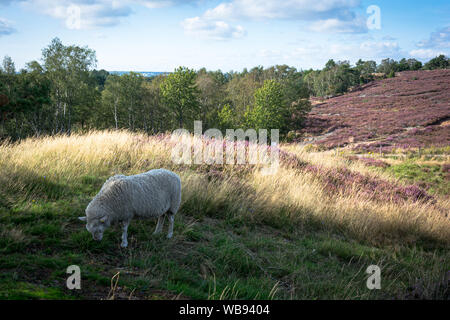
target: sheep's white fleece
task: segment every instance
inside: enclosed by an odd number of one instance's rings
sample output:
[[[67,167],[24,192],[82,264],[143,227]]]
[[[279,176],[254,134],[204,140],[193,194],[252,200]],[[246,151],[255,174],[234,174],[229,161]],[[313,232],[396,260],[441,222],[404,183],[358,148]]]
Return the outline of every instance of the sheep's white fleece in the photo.
[[[110,178],[106,181],[99,192],[89,204],[87,208],[86,213],[94,216],[87,218],[99,218],[104,216],[108,216],[111,222],[116,221],[128,221],[135,217],[149,218],[162,216],[167,212],[172,215],[176,214],[180,206],[181,200],[181,181],[178,175],[166,169],[155,169],[147,172],[131,176],[117,175]]]

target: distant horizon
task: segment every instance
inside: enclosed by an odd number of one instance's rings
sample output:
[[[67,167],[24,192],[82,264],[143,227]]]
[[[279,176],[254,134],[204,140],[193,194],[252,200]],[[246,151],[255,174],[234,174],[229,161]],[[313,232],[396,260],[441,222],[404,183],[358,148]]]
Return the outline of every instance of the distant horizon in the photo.
[[[110,73],[120,75],[132,72],[136,73],[147,74],[154,74],[156,75],[172,73],[173,72],[163,71],[154,71],[130,70],[113,70],[99,69],[95,69],[98,70],[104,70]]]
[[[136,73],[149,74],[157,74],[155,75],[164,74],[169,74],[174,72],[172,71],[159,71],[137,70],[109,70],[101,68],[95,68],[95,70],[104,70],[110,73],[119,74],[119,75],[132,72]],[[254,68],[261,67],[260,64],[252,67],[245,67],[240,70],[232,70],[226,71],[219,69],[209,69],[205,68],[208,72],[209,71],[221,71],[222,73],[241,72],[245,69],[249,71]],[[325,64],[317,69],[311,68],[306,69],[300,68],[296,68],[295,66],[289,65],[289,67],[293,67],[297,69],[297,71],[317,70],[323,69],[325,66]],[[425,63],[440,55],[436,55],[438,56],[427,59],[416,59],[418,61]],[[276,66],[282,64],[274,64],[276,65],[266,66],[268,67],[262,66],[265,69]],[[398,62],[403,59],[414,59],[416,58],[408,58],[404,57],[397,60],[393,59]],[[357,64],[349,61],[351,66],[355,66]],[[379,61],[373,60],[379,65],[383,59]],[[197,70],[201,69],[205,67],[193,70],[199,71]],[[329,60],[333,60],[335,59],[330,58]],[[444,54],[447,58],[449,57]],[[335,62],[340,62],[338,61],[335,60]]]
[[[109,69],[95,67],[91,70],[98,70],[96,71],[104,70],[111,74],[123,75],[132,72],[142,74],[147,77],[151,77],[164,74],[170,74],[175,71],[159,71],[137,70],[107,70]],[[283,64],[273,64],[275,65],[265,66],[257,65],[250,67],[244,67],[240,70],[229,70],[227,71],[219,69],[210,69],[203,67],[198,68],[193,70],[197,71],[204,68],[210,72],[221,71],[223,74],[235,72],[240,73],[244,71],[245,68],[248,72],[254,68],[262,67],[265,69]],[[323,66],[316,68],[298,68],[291,65],[287,65],[290,67],[294,67],[299,72],[311,70],[320,70],[324,68],[325,64]],[[424,64],[429,61],[439,56],[428,59],[415,59],[421,62]],[[16,66],[16,74],[20,73],[20,70],[25,69],[25,66],[20,68]],[[393,59],[398,62],[403,59],[414,59],[416,58],[409,58],[403,57],[405,58]],[[347,60],[351,66],[355,66],[357,62],[353,63]],[[379,65],[382,61],[371,60],[374,61]],[[14,62],[14,57],[8,55],[4,55],[10,57]],[[340,62],[339,60],[335,60],[331,58],[328,60],[333,60],[336,62]],[[448,58],[450,56],[443,54]],[[177,67],[183,66],[182,64]],[[0,60],[4,58],[0,57]],[[36,61],[39,59],[33,59]],[[30,62],[34,60],[30,60]]]

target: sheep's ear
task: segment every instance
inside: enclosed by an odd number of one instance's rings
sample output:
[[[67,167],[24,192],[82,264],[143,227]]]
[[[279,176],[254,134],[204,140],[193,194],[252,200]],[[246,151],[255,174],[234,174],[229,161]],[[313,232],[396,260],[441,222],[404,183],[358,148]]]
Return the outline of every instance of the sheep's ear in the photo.
[[[85,222],[87,219],[85,216],[83,217],[78,217],[78,219]]]
[[[105,216],[101,218],[100,221],[101,223],[105,223],[106,221],[106,216]]]

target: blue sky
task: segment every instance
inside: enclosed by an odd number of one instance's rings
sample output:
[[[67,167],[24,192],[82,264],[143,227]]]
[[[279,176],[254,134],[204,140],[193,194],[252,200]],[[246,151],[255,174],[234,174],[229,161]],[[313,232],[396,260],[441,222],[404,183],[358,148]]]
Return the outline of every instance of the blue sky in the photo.
[[[203,0],[32,0],[0,0],[0,57],[7,55],[12,57],[19,69],[28,61],[40,59],[42,49],[49,44],[52,38],[59,37],[64,44],[75,44],[92,48],[97,52],[98,66],[107,70],[170,71],[180,65],[196,69],[203,67],[212,70],[230,71],[262,65],[266,67],[277,64],[287,64],[300,69],[321,68],[329,58],[354,62],[361,58],[379,61],[384,58],[412,57],[425,61],[439,54],[450,54],[450,2],[446,0],[421,1],[353,0],[229,0],[225,1]],[[376,10],[366,11],[369,7],[379,9],[379,20]]]

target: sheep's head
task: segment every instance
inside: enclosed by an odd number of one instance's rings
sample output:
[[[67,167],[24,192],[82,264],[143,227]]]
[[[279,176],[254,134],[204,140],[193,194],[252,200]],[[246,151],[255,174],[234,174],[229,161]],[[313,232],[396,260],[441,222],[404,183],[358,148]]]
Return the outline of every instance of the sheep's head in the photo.
[[[87,213],[85,217],[79,217],[80,220],[86,222],[86,228],[92,235],[94,240],[99,241],[101,241],[103,236],[104,231],[110,226],[110,222],[107,216],[99,217],[95,217],[91,218]]]

